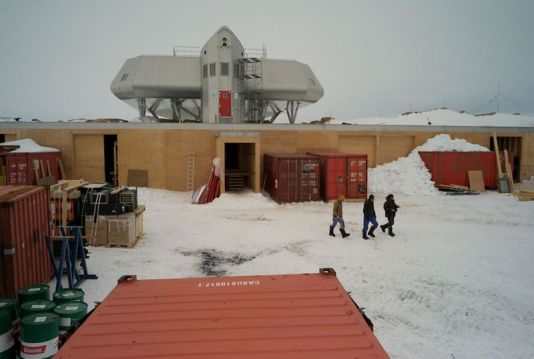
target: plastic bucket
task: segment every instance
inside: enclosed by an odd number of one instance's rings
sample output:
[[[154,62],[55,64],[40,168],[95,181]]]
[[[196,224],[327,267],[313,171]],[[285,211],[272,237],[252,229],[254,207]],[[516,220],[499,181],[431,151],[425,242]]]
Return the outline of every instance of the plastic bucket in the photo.
[[[66,289],[58,291],[57,292],[53,294],[53,301],[58,305],[63,303],[72,302],[83,302],[84,300],[84,291],[81,289],[77,288],[74,288],[70,289]]]
[[[20,306],[23,303],[28,301],[41,300],[50,300],[49,285],[44,285],[39,284],[35,285],[32,285],[18,289],[18,300]]]
[[[59,333],[62,334],[69,330],[72,327],[76,325],[78,321],[84,317],[87,313],[88,304],[81,302],[70,302],[61,304],[55,307],[54,312],[60,317],[59,326]]]
[[[40,313],[28,315],[22,319],[21,345],[20,348],[20,357],[24,359],[40,359],[51,358],[58,352],[58,335],[59,317],[53,313]]]

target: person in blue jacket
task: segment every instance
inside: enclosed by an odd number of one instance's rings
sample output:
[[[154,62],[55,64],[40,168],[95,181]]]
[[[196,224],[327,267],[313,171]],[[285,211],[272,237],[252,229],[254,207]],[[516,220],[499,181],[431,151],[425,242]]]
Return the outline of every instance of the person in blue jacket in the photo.
[[[370,237],[375,237],[374,232],[378,225],[376,218],[376,215],[374,207],[374,195],[370,194],[367,200],[365,200],[363,208],[363,213],[364,217],[362,234],[363,234],[362,238],[365,240],[371,239],[367,235],[372,236]],[[368,230],[369,221],[373,225],[369,231]]]

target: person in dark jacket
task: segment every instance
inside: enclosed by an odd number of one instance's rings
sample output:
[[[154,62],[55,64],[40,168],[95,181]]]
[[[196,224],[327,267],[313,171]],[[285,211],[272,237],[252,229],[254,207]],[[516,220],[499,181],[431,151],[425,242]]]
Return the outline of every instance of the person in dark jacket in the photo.
[[[346,233],[344,227],[345,229],[345,226],[343,218],[343,212],[342,203],[345,199],[345,195],[339,195],[338,199],[334,202],[333,211],[333,221],[331,225],[330,224],[329,235],[335,238],[334,229],[339,222],[340,226],[340,234],[341,232],[343,238],[347,237],[351,234]]]
[[[362,238],[365,240],[371,239],[367,235],[372,236],[370,237],[375,237],[374,232],[378,225],[376,219],[376,215],[374,207],[374,196],[372,193],[364,203],[363,210],[364,218],[362,234],[363,234]],[[373,223],[371,229],[367,233],[369,222]]]
[[[389,194],[386,198],[386,200],[384,204],[385,215],[389,222],[385,224],[380,226],[383,232],[385,232],[386,228],[388,229],[388,234],[391,236],[396,236],[393,232],[392,228],[394,224],[394,219],[397,211],[400,206],[398,206],[395,202],[393,194]]]

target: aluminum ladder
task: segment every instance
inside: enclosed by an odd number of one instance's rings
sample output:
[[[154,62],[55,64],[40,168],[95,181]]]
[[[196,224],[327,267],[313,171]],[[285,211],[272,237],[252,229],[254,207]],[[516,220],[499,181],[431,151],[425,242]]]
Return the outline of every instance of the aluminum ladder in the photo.
[[[192,192],[194,188],[194,181],[195,161],[195,153],[188,153],[187,158],[187,172],[186,185],[186,189],[188,192]]]

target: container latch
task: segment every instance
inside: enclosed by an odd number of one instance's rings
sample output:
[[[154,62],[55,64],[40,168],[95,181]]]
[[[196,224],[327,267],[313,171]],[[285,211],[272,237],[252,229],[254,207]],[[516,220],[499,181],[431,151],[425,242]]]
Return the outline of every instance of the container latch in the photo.
[[[136,275],[122,275],[118,280],[118,284],[126,282],[131,282],[136,281],[137,277]]]
[[[14,255],[16,252],[16,248],[14,247],[12,248],[5,248],[3,252],[4,255]]]
[[[320,274],[324,274],[336,276],[336,271],[332,268],[320,268],[319,271]]]

